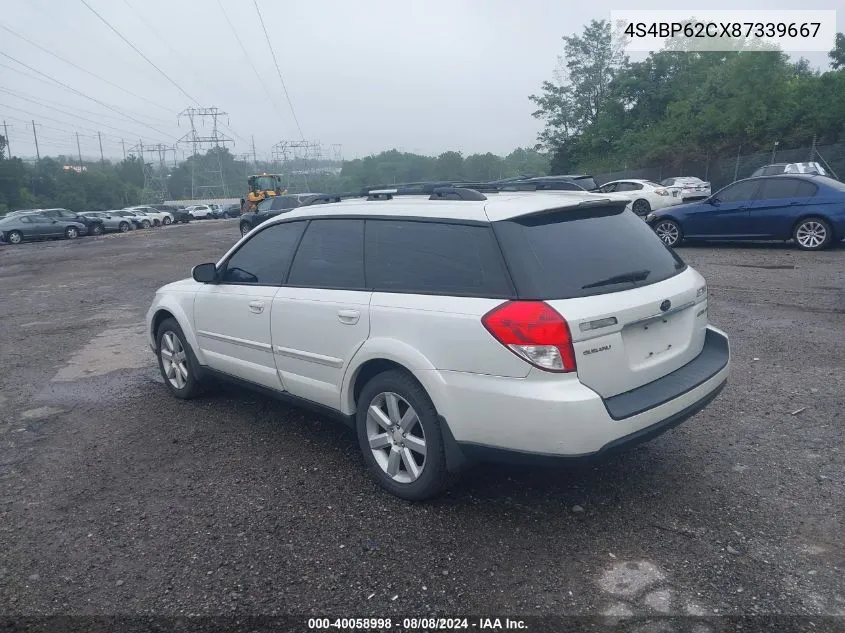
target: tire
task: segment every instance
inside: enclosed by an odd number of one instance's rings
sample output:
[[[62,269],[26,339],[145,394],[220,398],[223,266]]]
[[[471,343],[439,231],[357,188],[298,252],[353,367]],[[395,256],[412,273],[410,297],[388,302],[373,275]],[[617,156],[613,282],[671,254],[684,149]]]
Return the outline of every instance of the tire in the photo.
[[[808,217],[800,220],[795,226],[793,232],[793,239],[798,249],[815,251],[827,248],[834,240],[833,230],[829,222],[822,218],[818,217]]]
[[[104,234],[105,230],[103,225],[99,223],[95,223],[91,228],[90,234],[94,236],[98,236]]]
[[[147,229],[148,229],[152,226],[151,225],[150,221],[145,219],[146,220],[143,220],[141,224],[142,228]]]
[[[168,216],[165,216],[162,222],[164,226],[170,225],[172,221],[171,220]]]
[[[243,221],[240,225],[240,231],[242,236],[244,236],[251,231],[253,227],[247,223]]]
[[[156,353],[161,374],[168,389],[176,397],[182,399],[191,399],[203,394],[204,386],[196,375],[194,357],[179,325],[174,318],[167,318],[160,324],[156,334]],[[175,362],[170,359],[176,358]]]
[[[65,230],[65,237],[68,239],[75,239],[79,236],[79,232],[76,228],[72,226],[68,226]]]
[[[23,239],[23,235],[20,231],[14,230],[8,233],[6,238],[9,243],[16,245],[22,243]]]
[[[186,216],[182,218],[181,223],[186,224],[188,224],[191,220],[190,216]]]
[[[436,409],[422,386],[410,375],[400,370],[390,370],[373,377],[363,388],[359,397],[356,418],[356,427],[359,444],[369,471],[378,484],[396,496],[411,501],[420,501],[440,495],[452,482],[455,477],[447,471],[443,439]],[[374,408],[381,411],[381,415],[369,413]],[[408,426],[401,427],[395,422],[403,422]]]
[[[651,210],[650,204],[647,200],[643,199],[639,199],[634,202],[632,206],[632,210],[636,215],[640,216],[644,216],[648,214]]]
[[[683,239],[683,234],[680,226],[676,221],[669,219],[662,219],[657,221],[654,227],[654,231],[665,245],[673,248],[681,243]]]
[[[161,225],[161,221],[157,219],[154,219],[153,222],[153,226],[156,227],[160,227]]]
[[[118,228],[119,232],[124,233],[129,231],[131,227],[130,227],[129,223],[125,221],[121,221],[119,224]]]

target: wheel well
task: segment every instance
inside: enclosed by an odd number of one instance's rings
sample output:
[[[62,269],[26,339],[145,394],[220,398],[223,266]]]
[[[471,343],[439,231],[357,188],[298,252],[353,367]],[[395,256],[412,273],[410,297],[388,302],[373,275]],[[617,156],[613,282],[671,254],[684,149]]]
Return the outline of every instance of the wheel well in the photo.
[[[155,337],[157,331],[162,322],[168,318],[172,318],[176,320],[175,316],[171,313],[164,309],[160,309],[154,316],[152,323],[152,335]]]
[[[361,392],[366,384],[374,377],[379,374],[393,369],[397,369],[409,374],[412,374],[405,367],[395,362],[385,359],[373,359],[364,363],[357,371],[353,387],[353,403],[356,407]]]

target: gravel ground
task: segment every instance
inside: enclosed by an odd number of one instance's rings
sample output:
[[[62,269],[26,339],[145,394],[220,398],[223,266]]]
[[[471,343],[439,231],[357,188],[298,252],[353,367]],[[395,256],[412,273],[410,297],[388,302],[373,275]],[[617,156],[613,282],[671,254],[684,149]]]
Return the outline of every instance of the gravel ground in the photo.
[[[249,393],[225,389],[201,400],[182,402],[168,396],[143,335],[143,317],[156,287],[186,275],[193,264],[214,260],[239,237],[235,221],[210,221],[105,237],[0,248],[0,614],[313,614],[317,615],[484,614],[738,614],[845,615],[845,457],[842,438],[845,377],[845,244],[823,253],[804,253],[783,245],[687,246],[678,252],[709,279],[711,321],[732,336],[733,368],[728,388],[704,412],[652,442],[598,463],[554,470],[492,466],[473,468],[443,499],[414,505],[384,494],[365,474],[353,435],[331,421]]]

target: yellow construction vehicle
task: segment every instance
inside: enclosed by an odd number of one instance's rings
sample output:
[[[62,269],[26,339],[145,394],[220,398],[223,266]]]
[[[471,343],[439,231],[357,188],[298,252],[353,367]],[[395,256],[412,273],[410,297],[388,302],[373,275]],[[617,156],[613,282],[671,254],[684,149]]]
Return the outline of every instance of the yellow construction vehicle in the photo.
[[[277,174],[269,174],[263,173],[259,175],[252,175],[248,177],[248,193],[246,199],[242,200],[242,213],[244,213],[255,210],[258,203],[267,198],[286,193],[281,184],[281,176]]]

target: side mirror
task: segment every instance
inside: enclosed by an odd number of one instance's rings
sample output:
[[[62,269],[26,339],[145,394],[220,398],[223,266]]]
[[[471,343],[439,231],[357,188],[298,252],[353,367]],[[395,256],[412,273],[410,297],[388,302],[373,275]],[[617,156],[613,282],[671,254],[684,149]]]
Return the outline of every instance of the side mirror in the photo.
[[[218,280],[218,272],[215,263],[204,263],[194,267],[192,270],[192,276],[195,281],[202,283],[216,283]]]
[[[719,198],[714,197],[710,197],[705,201],[709,204],[713,206],[719,206],[720,202]]]

